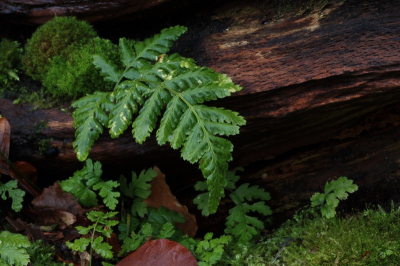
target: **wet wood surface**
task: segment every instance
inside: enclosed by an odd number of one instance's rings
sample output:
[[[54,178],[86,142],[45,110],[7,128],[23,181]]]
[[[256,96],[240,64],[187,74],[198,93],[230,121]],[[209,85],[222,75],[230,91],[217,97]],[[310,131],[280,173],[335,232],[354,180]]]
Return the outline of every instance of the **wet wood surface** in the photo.
[[[215,104],[238,112],[248,120],[240,134],[231,138],[235,145],[232,166],[245,166],[244,180],[260,185],[272,194],[271,206],[278,211],[290,210],[305,201],[330,178],[347,176],[367,189],[374,188],[377,183],[387,184],[396,179],[400,155],[399,103],[400,95],[400,1],[332,1],[309,12],[278,18],[269,1],[236,1],[211,12],[206,28],[198,26],[203,22],[191,21],[188,32],[173,49],[183,55],[195,58],[199,64],[211,67],[230,76],[245,89],[240,92]],[[0,99],[0,113],[10,121],[13,157],[30,162],[37,167],[40,175],[49,176],[58,173],[62,176],[67,176],[80,167],[69,141],[74,135],[71,116],[57,109],[32,111],[25,105],[13,105],[10,100]],[[115,141],[105,134],[95,143],[90,155],[92,159],[101,161],[108,172],[137,170],[156,165],[165,173],[172,189],[190,205],[192,191],[188,187],[202,176],[197,167],[181,160],[179,153],[166,146],[160,148],[153,137],[142,145],[135,144],[129,132]],[[41,133],[44,138],[52,138],[51,144],[59,148],[60,153],[52,158],[46,158],[36,150],[27,148],[35,124],[43,120],[48,125]]]

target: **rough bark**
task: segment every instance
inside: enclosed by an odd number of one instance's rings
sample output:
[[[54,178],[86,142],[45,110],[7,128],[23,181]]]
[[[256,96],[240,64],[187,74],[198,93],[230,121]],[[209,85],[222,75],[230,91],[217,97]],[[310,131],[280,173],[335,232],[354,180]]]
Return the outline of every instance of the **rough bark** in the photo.
[[[234,2],[211,12],[205,29],[201,28],[202,22],[192,20],[189,25],[189,33],[180,40],[175,50],[187,56],[194,57],[199,64],[211,67],[230,76],[245,89],[239,93],[216,104],[237,111],[247,119],[247,125],[241,129],[240,135],[231,138],[235,146],[232,166],[245,166],[246,171],[242,175],[245,181],[256,183],[272,193],[271,205],[277,211],[289,210],[308,199],[311,194],[320,189],[328,179],[344,175],[371,190],[379,182],[386,184],[397,176],[400,139],[399,91],[400,83],[400,37],[399,1],[346,1],[342,2],[332,1],[328,4],[314,7],[311,12],[304,14],[291,13],[276,20],[277,10],[268,2]],[[179,152],[173,151],[168,147],[158,147],[153,138],[141,146],[132,142],[132,136],[128,133],[115,141],[106,135],[102,136],[92,149],[90,157],[95,160],[100,160],[105,166],[118,171],[143,168],[155,164],[172,180],[180,180],[170,187],[180,196],[193,194],[191,189],[180,190],[200,177],[200,171],[179,159]],[[24,105],[12,105],[9,100],[0,99],[0,113],[9,119],[12,129],[12,143],[15,149],[20,150],[33,128],[34,123],[44,120],[48,126],[41,134],[53,138],[52,144],[60,148],[60,155],[47,160],[35,150],[23,158],[36,166],[40,173],[72,172],[80,166],[70,145],[63,145],[64,140],[72,138],[74,133],[70,116],[58,110],[45,110],[29,112]],[[185,203],[190,204],[189,198]]]
[[[0,2],[0,14],[6,15],[7,19],[19,23],[41,25],[56,16],[76,16],[80,18],[91,22],[105,20],[140,11],[162,4],[170,0],[104,0],[68,1],[46,0],[34,0],[30,1],[20,0],[6,0]]]

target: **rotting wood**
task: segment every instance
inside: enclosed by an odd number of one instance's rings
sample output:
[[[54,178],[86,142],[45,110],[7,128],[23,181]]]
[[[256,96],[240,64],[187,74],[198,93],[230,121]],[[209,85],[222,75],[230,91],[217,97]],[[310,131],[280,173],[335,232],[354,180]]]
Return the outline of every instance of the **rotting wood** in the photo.
[[[273,20],[273,12],[265,2],[237,1],[213,11],[212,24],[223,20],[225,27],[207,34],[190,31],[196,28],[196,21],[189,28],[189,33],[179,41],[175,50],[183,55],[195,58],[199,64],[211,67],[232,77],[234,81],[244,87],[243,91],[216,104],[237,111],[247,119],[248,123],[241,130],[241,134],[231,138],[235,146],[232,166],[244,166],[248,171],[242,175],[244,179],[257,183],[273,194],[272,206],[288,206],[294,202],[301,202],[323,186],[327,179],[343,175],[365,184],[376,184],[376,175],[389,177],[397,170],[399,157],[396,144],[400,134],[397,121],[378,134],[367,132],[360,140],[350,136],[339,138],[369,114],[397,106],[400,98],[400,18],[400,1],[342,1],[332,1],[321,10],[304,15]],[[81,167],[72,150],[64,141],[73,138],[74,131],[71,117],[55,109],[29,112],[25,105],[12,105],[10,100],[0,99],[0,113],[9,119],[13,131],[11,151],[25,149],[24,141],[31,132],[34,124],[44,120],[49,127],[42,131],[44,136],[53,138],[52,144],[60,148],[60,153],[56,158],[46,159],[36,151],[20,159],[31,162],[43,175],[50,176],[57,172],[68,174]],[[160,148],[152,138],[140,146],[134,142],[129,131],[116,141],[104,134],[96,143],[90,155],[92,159],[101,161],[105,169],[113,167],[122,171],[137,170],[157,164],[170,180],[179,180],[178,184],[170,183],[172,191],[194,184],[201,174],[197,167],[181,161],[179,153],[166,146]],[[349,149],[354,152],[352,160],[345,160],[343,156]],[[311,183],[300,192],[295,189],[306,183]]]

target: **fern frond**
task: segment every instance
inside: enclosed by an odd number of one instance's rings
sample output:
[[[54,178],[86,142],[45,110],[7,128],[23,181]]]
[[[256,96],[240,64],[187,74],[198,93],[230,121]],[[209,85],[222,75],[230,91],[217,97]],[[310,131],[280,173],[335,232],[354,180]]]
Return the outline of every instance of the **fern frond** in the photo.
[[[117,71],[115,66],[111,63],[107,61],[100,56],[96,55],[93,56],[94,60],[93,62],[96,67],[101,70],[101,74],[103,75],[105,80],[111,82],[116,83],[120,81],[121,77],[121,75],[120,71]]]
[[[110,135],[115,138],[122,134],[132,123],[132,131],[133,137],[137,143],[143,143],[156,128],[159,122],[159,127],[156,134],[158,143],[162,145],[169,142],[172,148],[177,149],[181,148],[182,158],[192,163],[199,163],[203,175],[207,180],[207,184],[209,191],[208,201],[210,205],[207,213],[215,212],[227,184],[225,175],[228,168],[228,162],[232,160],[231,154],[233,147],[232,143],[222,137],[238,134],[240,126],[245,124],[245,120],[237,113],[229,110],[202,105],[206,102],[229,96],[233,93],[241,90],[240,86],[234,84],[230,78],[209,68],[197,66],[193,59],[183,57],[177,54],[166,55],[175,40],[186,31],[185,27],[177,26],[162,30],[160,34],[141,42],[120,39],[119,43],[121,60],[124,70],[117,70],[114,66],[98,57],[95,58],[95,65],[100,69],[107,80],[115,83],[114,91],[108,95],[95,94],[84,98],[74,103],[74,107],[79,107],[74,114],[77,138],[74,144],[80,160],[85,159],[93,143],[103,131],[103,126],[110,128]],[[133,117],[138,111],[138,117]]]
[[[156,34],[153,38],[149,38],[142,42],[137,42],[133,44],[136,58],[144,58],[149,60],[156,61],[160,55],[168,52],[170,48],[173,44],[175,40],[177,40],[179,36],[186,32],[187,28],[182,26],[177,26],[163,29],[160,34]]]
[[[26,266],[30,262],[30,258],[26,248],[30,248],[31,244],[27,237],[20,234],[16,234],[6,231],[2,231],[0,234],[0,265],[7,265]]]
[[[143,104],[144,101],[139,90],[140,87],[147,88],[145,85],[137,81],[125,81],[119,85],[111,96],[111,100],[116,102],[115,106],[110,113],[109,118],[109,122],[108,126],[110,129],[110,133],[111,137],[116,138],[126,130],[131,123],[133,114],[137,113],[139,108],[139,104]]]
[[[155,128],[158,118],[161,114],[161,112],[164,108],[164,104],[168,103],[171,98],[170,94],[161,87],[158,87],[153,93],[150,98],[146,101],[139,113],[139,115],[136,119],[132,126],[133,128],[132,133],[137,143],[142,144],[145,140]]]
[[[100,92],[95,92],[94,94],[86,96],[74,102],[71,106],[79,108],[73,113],[74,121],[74,126],[76,129],[75,135],[76,139],[73,145],[78,158],[81,162],[86,159],[92,146],[99,136],[103,131],[103,127],[108,125],[109,118],[106,112],[110,111],[114,105],[109,99],[110,93]]]

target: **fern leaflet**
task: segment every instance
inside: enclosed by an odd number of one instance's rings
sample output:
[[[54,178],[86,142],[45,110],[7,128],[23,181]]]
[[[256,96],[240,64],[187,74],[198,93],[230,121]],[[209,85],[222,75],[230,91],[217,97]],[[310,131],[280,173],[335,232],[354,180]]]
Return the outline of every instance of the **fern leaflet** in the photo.
[[[120,70],[115,66],[98,56],[94,60],[95,66],[100,70],[106,81],[115,83],[114,91],[110,93],[96,93],[85,97],[75,102],[73,106],[78,108],[73,115],[75,120],[74,125],[77,129],[74,145],[78,160],[85,160],[94,142],[103,131],[103,127],[108,127],[111,137],[116,138],[125,131],[131,124],[133,137],[137,143],[142,144],[156,128],[159,121],[159,127],[156,133],[158,145],[169,143],[173,149],[181,149],[182,158],[192,163],[199,163],[203,175],[207,180],[209,203],[206,214],[216,212],[220,200],[224,195],[224,189],[227,184],[225,177],[228,166],[228,162],[232,160],[233,144],[220,136],[238,135],[240,126],[245,124],[245,120],[235,112],[221,108],[210,107],[203,104],[204,102],[226,97],[237,91],[242,90],[240,86],[234,85],[231,79],[225,75],[216,72],[209,68],[197,66],[192,59],[182,57],[178,54],[166,55],[175,40],[186,31],[185,27],[177,26],[162,30],[160,34],[141,42],[137,42],[121,38],[119,44],[121,61],[124,69]]]

